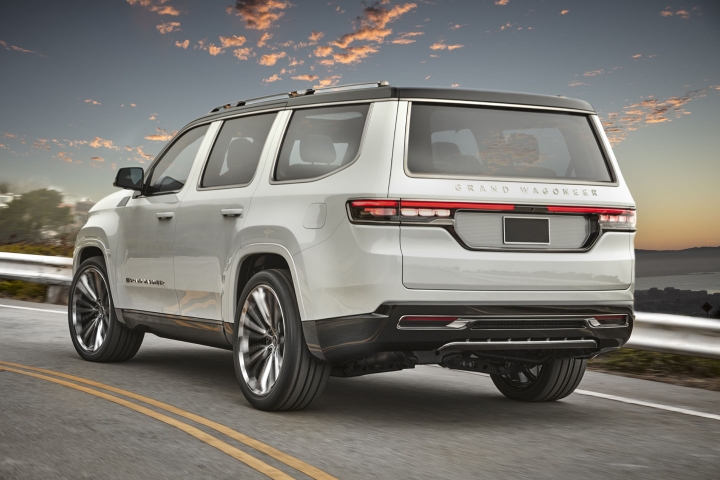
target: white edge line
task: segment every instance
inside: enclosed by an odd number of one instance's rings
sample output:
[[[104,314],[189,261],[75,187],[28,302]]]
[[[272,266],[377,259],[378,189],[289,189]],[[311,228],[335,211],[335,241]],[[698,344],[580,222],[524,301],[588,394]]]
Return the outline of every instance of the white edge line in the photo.
[[[624,403],[637,405],[688,415],[711,419],[720,421],[720,415],[707,413],[676,407],[659,404],[623,397],[584,390],[576,390],[575,393],[577,394],[596,397]]]
[[[581,395],[590,396],[630,404],[678,413],[720,421],[720,415],[701,412],[683,408],[670,406],[623,397],[584,390],[577,389],[574,393]],[[469,371],[455,370],[460,373],[464,373],[490,377],[489,375],[481,372],[473,372]],[[439,368],[443,368],[438,365],[436,366]],[[429,365],[434,367],[437,365]]]
[[[0,307],[5,308],[17,309],[35,311],[47,312],[54,313],[65,314],[68,312],[64,311],[54,310],[26,307],[16,306],[6,305],[0,304]]]

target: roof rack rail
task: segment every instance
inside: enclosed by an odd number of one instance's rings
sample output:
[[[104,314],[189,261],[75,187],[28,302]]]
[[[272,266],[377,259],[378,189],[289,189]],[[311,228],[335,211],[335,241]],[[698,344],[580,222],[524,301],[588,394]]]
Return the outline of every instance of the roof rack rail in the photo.
[[[389,86],[389,81],[377,81],[373,82],[360,83],[341,85],[314,88],[301,91],[293,91],[285,93],[256,97],[222,105],[213,109],[208,113],[215,113],[225,109],[238,107],[256,103],[266,102],[273,100],[280,100],[319,93],[321,94],[338,92],[359,89]]]

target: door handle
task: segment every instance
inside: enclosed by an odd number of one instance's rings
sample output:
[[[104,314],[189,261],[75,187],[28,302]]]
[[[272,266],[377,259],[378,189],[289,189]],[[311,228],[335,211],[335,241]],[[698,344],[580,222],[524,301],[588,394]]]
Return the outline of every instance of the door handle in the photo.
[[[221,214],[226,217],[238,217],[242,216],[243,208],[229,208],[227,209],[223,209],[221,210]]]
[[[174,217],[174,212],[159,212],[161,213],[156,213],[156,217],[160,220],[171,219]]]

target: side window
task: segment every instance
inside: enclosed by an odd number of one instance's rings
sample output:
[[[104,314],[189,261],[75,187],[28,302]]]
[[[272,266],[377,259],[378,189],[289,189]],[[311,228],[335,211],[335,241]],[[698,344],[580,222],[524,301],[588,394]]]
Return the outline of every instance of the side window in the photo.
[[[155,165],[152,171],[145,193],[149,195],[168,192],[180,191],[186,182],[204,136],[210,125],[205,125],[188,131],[175,141]]]
[[[358,153],[370,104],[304,109],[294,111],[281,148],[273,178],[278,181],[291,181],[317,178],[328,174],[352,162]]]
[[[256,171],[264,145],[277,114],[273,113],[238,118],[225,121],[210,154],[201,182],[201,187],[240,186],[249,184],[252,180]]]

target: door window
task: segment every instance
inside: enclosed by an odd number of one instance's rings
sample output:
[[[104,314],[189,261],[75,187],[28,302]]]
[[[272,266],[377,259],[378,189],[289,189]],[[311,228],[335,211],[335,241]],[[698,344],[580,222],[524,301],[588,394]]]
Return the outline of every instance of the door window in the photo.
[[[190,130],[177,139],[154,166],[146,190],[146,195],[175,192],[180,191],[186,182],[201,144],[209,125],[205,125]]]
[[[272,113],[238,118],[225,121],[211,152],[201,180],[201,187],[243,186],[249,184],[255,175],[262,151],[273,123],[276,117],[276,113]]]
[[[360,104],[296,110],[293,114],[278,157],[274,178],[278,181],[295,181],[318,178],[329,174],[352,163],[358,154],[369,109],[369,104]]]

